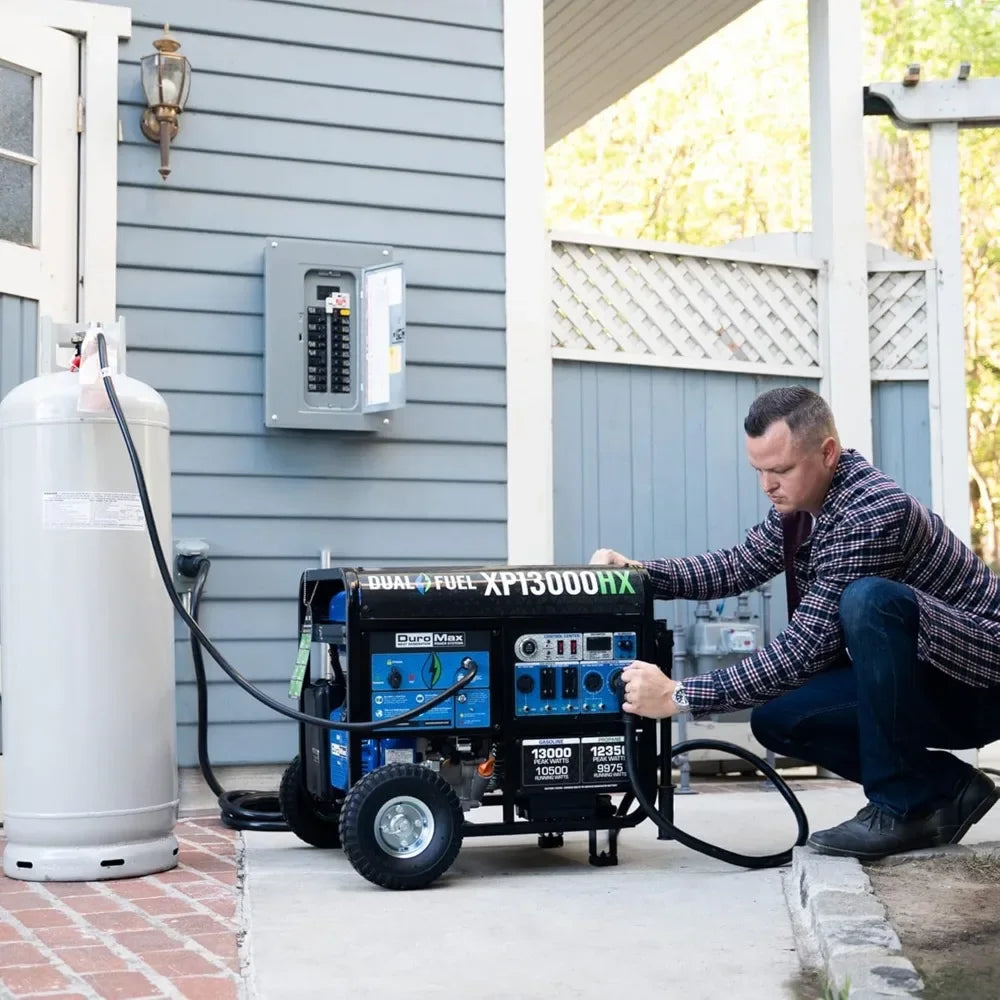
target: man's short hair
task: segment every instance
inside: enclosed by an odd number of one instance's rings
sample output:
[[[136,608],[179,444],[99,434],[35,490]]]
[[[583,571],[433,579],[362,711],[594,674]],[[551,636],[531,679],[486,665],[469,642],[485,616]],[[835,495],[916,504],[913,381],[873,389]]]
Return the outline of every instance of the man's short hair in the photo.
[[[783,418],[795,438],[804,439],[818,443],[828,436],[837,436],[833,415],[826,401],[814,391],[803,386],[787,386],[766,391],[753,401],[744,422],[744,428],[748,436],[754,438],[762,436],[772,424]]]

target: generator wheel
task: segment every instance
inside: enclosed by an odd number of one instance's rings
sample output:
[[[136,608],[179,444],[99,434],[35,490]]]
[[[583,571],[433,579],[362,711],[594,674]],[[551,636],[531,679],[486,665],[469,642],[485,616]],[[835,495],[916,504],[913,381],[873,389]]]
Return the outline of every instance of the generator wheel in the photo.
[[[459,800],[450,784],[428,768],[413,763],[394,763],[373,770],[352,787],[345,798],[340,819],[340,834],[345,853],[357,872],[372,883],[390,889],[417,889],[426,887],[446,871],[455,860],[462,843],[464,818]]]
[[[297,755],[284,772],[279,788],[279,802],[282,813],[291,831],[304,841],[314,847],[326,849],[339,849],[341,845],[339,821],[343,798],[330,802],[321,802],[314,798],[306,788],[300,759]]]

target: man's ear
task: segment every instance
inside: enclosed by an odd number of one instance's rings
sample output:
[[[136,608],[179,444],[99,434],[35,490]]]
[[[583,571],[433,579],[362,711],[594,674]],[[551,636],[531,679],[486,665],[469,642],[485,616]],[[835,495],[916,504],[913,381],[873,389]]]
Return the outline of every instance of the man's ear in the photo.
[[[835,438],[831,436],[825,439],[821,445],[821,449],[823,456],[823,463],[826,468],[832,469],[836,466],[839,456],[839,447]]]

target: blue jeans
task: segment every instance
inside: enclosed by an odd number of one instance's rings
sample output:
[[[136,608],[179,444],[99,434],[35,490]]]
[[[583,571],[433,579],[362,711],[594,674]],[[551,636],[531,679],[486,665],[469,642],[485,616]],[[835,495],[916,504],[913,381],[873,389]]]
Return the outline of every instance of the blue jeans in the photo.
[[[809,680],[803,685],[752,711],[751,729],[760,743],[780,755],[811,762],[862,785],[870,802],[900,819],[919,818],[946,804],[958,794],[973,772],[970,766],[944,750],[976,748],[1000,738],[1000,687],[976,688],[962,683],[917,659],[919,608],[913,590],[901,584],[876,577],[854,581],[844,589],[840,604],[841,625],[850,658]]]

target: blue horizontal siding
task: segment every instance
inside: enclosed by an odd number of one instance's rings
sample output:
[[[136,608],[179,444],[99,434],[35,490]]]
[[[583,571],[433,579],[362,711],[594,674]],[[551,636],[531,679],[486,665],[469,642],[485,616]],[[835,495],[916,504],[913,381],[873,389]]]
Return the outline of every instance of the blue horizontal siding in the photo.
[[[129,372],[161,391],[171,411],[174,535],[208,541],[213,565],[202,610],[206,630],[248,661],[253,679],[282,699],[296,646],[296,592],[301,569],[317,565],[322,548],[347,565],[497,561],[506,558],[506,442],[503,71],[501,1],[308,0],[178,0],[167,10],[156,0],[132,2],[133,36],[120,50],[119,97],[123,141],[119,151],[118,306],[128,325]],[[406,265],[408,403],[377,438],[265,429],[263,409],[263,248],[269,237],[387,244]],[[172,173],[165,184],[157,174],[158,151],[138,130],[143,101],[137,65],[167,21],[194,68],[190,98],[171,151]],[[215,763],[282,762],[295,752],[295,726],[254,703],[213,668],[209,741]],[[178,642],[179,760],[193,765],[195,705],[187,643]]]

